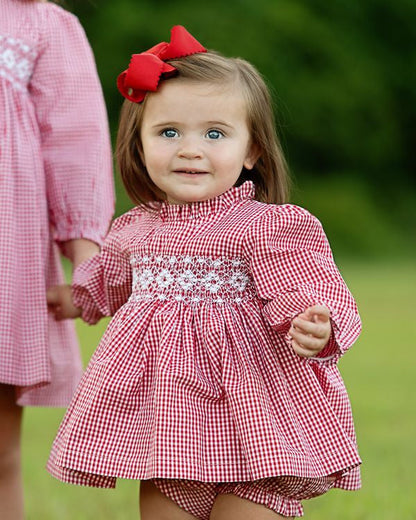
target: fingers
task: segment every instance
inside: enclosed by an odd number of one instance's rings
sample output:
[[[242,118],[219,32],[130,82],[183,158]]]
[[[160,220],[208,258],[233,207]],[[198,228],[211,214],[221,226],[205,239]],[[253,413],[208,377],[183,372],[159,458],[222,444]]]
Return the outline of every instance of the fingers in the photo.
[[[55,319],[59,322],[62,318],[61,302],[61,297],[60,293],[59,288],[55,286],[48,289],[46,293],[47,304],[49,311],[53,314]]]
[[[299,316],[292,320],[292,325],[289,333],[298,332],[305,336],[312,336],[318,338],[325,338],[328,332],[328,326],[329,320],[326,322],[312,322],[304,319]]]
[[[71,287],[68,285],[63,285],[59,286],[55,286],[48,289],[46,294],[49,311],[50,310],[58,322],[65,319],[73,319],[79,317],[81,314],[81,310],[73,305]]]
[[[51,306],[56,305],[59,301],[59,292],[58,288],[55,286],[50,288],[49,288],[46,293],[47,303]]]
[[[56,303],[52,305],[50,304],[48,305],[49,309],[52,313],[53,314],[56,321],[60,321],[64,319],[65,319],[63,307],[65,303],[57,302]]]
[[[317,355],[327,345],[331,332],[330,311],[325,306],[318,305],[310,307],[293,319],[289,332],[291,339],[291,343],[293,348],[298,355],[305,357],[312,357]]]
[[[53,315],[55,319],[55,320],[60,321],[64,319],[62,313],[62,308],[59,302],[59,301],[54,298],[50,298],[48,295],[47,299],[48,305],[48,309]]]
[[[329,309],[325,306],[321,305],[316,305],[306,309],[303,313],[299,314],[298,317],[317,323],[318,321],[325,322],[330,319],[330,313]]]
[[[291,339],[291,343],[292,347],[297,354],[304,357],[311,357],[315,356],[323,349],[327,342],[327,340],[319,338],[315,338],[311,336],[306,336],[295,331],[290,333]]]

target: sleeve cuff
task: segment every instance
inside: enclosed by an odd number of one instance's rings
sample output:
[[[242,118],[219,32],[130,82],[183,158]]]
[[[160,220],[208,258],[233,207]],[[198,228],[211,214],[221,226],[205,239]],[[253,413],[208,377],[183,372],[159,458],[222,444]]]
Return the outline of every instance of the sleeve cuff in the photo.
[[[331,302],[325,301],[325,298],[315,299],[310,295],[294,292],[281,295],[278,299],[267,302],[263,310],[263,315],[272,328],[278,332],[285,335],[288,333],[292,320],[307,308],[316,305],[324,305],[329,309],[331,318],[332,331],[330,339],[328,343],[318,356],[309,359],[321,362],[325,361],[336,362],[356,340],[361,330],[361,323],[358,314],[350,310],[340,312]]]
[[[83,238],[94,242],[101,246],[109,230],[110,218],[108,221],[109,225],[105,227],[102,224],[95,221],[85,220],[68,220],[67,218],[55,219],[52,230],[52,236],[55,242],[59,245],[63,242],[75,239]]]
[[[91,295],[89,290],[85,287],[91,272],[98,261],[99,255],[95,255],[78,266],[73,273],[72,286],[71,284],[73,300],[75,306],[81,308],[82,313],[81,316],[84,321],[89,324],[95,324],[101,319],[103,315]]]

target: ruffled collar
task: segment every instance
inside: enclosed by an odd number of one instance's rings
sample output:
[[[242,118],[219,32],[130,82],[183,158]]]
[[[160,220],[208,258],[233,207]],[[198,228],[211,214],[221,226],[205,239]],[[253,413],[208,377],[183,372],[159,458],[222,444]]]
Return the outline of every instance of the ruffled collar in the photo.
[[[166,202],[161,203],[158,209],[158,214],[162,220],[178,220],[197,219],[216,214],[225,210],[239,202],[249,199],[253,199],[255,194],[255,189],[253,181],[246,181],[241,186],[232,188],[217,197],[199,202],[195,202],[183,205],[175,204],[170,204]]]

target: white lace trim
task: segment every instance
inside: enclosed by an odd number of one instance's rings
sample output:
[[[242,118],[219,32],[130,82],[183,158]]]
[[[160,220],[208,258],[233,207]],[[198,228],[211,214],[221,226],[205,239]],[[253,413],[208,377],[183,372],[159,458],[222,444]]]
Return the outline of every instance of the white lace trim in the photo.
[[[35,51],[22,41],[14,38],[6,37],[0,35],[0,77],[5,78],[12,83],[15,88],[19,90],[26,90],[29,81],[33,71],[33,67],[36,56]]]
[[[131,263],[133,270],[132,301],[153,300],[165,301],[170,300],[188,303],[198,303],[204,301],[216,303],[241,303],[255,297],[255,289],[246,264],[241,258],[219,258],[215,259],[207,257],[183,255],[175,256],[145,255],[143,256],[132,256]]]

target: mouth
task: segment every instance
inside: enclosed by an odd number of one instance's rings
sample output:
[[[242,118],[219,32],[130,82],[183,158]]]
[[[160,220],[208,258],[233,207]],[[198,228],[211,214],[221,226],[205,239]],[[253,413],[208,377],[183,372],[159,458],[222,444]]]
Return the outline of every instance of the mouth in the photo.
[[[201,170],[193,169],[178,169],[174,170],[174,173],[184,175],[196,176],[201,175],[208,174],[209,172]]]

